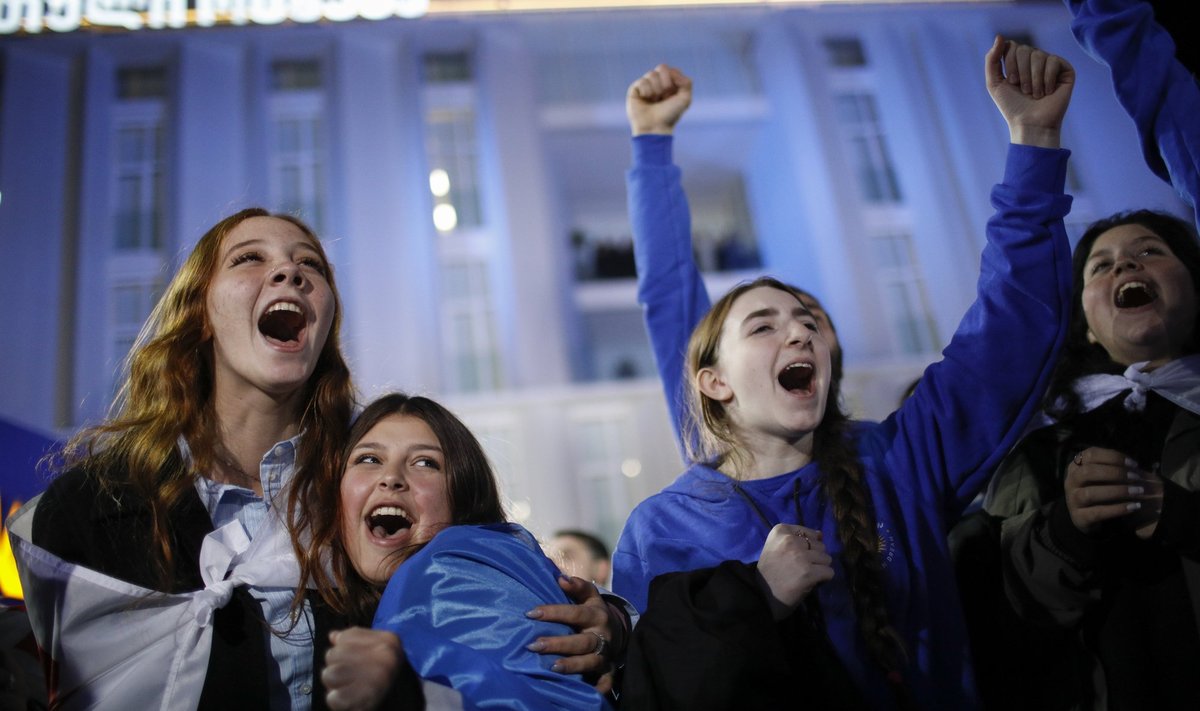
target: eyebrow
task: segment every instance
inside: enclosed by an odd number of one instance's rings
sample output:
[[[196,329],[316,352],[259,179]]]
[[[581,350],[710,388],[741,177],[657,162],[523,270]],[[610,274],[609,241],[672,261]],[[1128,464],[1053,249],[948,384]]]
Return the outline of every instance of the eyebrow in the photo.
[[[1129,244],[1132,245],[1139,245],[1146,242],[1153,242],[1166,245],[1166,241],[1157,235],[1151,234],[1145,234],[1134,238]],[[1113,253],[1114,248],[1108,247],[1092,252],[1089,256],[1087,261],[1089,262],[1098,257],[1107,256]]]
[[[756,318],[774,316],[779,315],[779,310],[773,307],[767,307],[749,313],[743,320],[743,325]],[[790,314],[793,316],[807,316],[816,320],[815,316],[810,309],[801,304],[791,310]]]
[[[422,450],[433,451],[439,453],[444,453],[443,447],[435,444],[422,443],[418,443],[408,447],[407,451]],[[384,444],[377,442],[365,441],[361,441],[352,448],[352,452],[362,449],[381,449],[386,448]]]
[[[223,251],[223,256],[227,256],[244,248],[258,246],[264,243],[263,238],[251,238],[231,245]],[[315,255],[320,257],[321,255],[317,247],[307,240],[299,242],[299,246],[311,251]],[[322,262],[326,261],[322,258]]]

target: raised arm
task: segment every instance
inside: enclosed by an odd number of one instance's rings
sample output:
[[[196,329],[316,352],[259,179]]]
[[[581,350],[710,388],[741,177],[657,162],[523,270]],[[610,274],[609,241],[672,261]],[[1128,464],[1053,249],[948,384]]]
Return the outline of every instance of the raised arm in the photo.
[[[1074,17],[1071,28],[1080,45],[1095,59],[1109,67],[1117,99],[1134,121],[1140,136],[1146,162],[1155,173],[1172,184],[1184,199],[1195,208],[1200,191],[1200,120],[1200,85],[1192,74],[1176,57],[1174,41],[1168,32],[1154,20],[1152,5],[1141,0],[1064,0]]]
[[[627,91],[626,108],[633,137],[633,165],[627,174],[628,206],[633,234],[638,283],[638,296],[677,439],[682,447],[684,433],[684,364],[686,345],[693,328],[711,304],[692,252],[690,215],[679,168],[672,163],[672,135],[675,126],[692,101],[692,81],[678,70],[661,64],[632,83]]]
[[[996,212],[987,224],[987,243],[982,256],[977,296],[939,362],[929,367],[914,393],[877,434],[862,442],[867,457],[879,446],[886,449],[887,470],[912,473],[909,483],[898,478],[895,484],[928,504],[921,509],[934,526],[950,526],[983,486],[1006,452],[1016,443],[1030,417],[1037,411],[1065,335],[1070,311],[1070,252],[1063,221],[1072,201],[1063,193],[1068,152],[1058,148],[1063,117],[1074,85],[1074,71],[1063,59],[997,38],[984,60],[984,83],[1009,126],[1011,142],[1003,181],[992,190],[992,202]]]

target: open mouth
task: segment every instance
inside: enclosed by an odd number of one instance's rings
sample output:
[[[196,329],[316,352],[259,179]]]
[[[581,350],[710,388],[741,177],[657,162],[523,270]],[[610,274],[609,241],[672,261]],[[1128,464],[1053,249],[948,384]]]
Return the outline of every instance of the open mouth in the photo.
[[[1136,308],[1153,302],[1157,296],[1153,288],[1143,282],[1128,282],[1120,287],[1115,296],[1114,301],[1116,308]]]
[[[366,517],[366,524],[374,536],[385,539],[394,536],[401,531],[411,528],[412,522],[407,513],[397,506],[379,506],[372,510]]]
[[[811,391],[815,369],[811,363],[794,363],[784,368],[777,377],[779,383],[785,390],[795,393],[807,393]]]
[[[306,320],[303,310],[296,304],[288,302],[278,302],[268,307],[259,320],[258,327],[261,333],[270,339],[284,343],[298,342],[306,324]]]

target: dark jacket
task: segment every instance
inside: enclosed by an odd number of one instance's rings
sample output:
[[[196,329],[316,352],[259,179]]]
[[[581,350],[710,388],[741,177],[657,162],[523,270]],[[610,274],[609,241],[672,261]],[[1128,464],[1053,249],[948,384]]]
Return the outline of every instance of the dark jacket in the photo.
[[[1058,425],[1031,433],[1003,464],[989,494],[988,510],[1005,518],[1002,537],[1004,580],[1010,603],[1027,619],[1075,631],[1102,669],[1092,708],[1200,708],[1200,676],[1195,674],[1195,661],[1200,658],[1200,417],[1150,393],[1144,413],[1126,413],[1118,397],[1093,411],[1073,416]],[[1124,452],[1146,470],[1157,469],[1164,482],[1162,509],[1154,535],[1147,541],[1135,537],[1126,521],[1114,521],[1087,535],[1072,525],[1063,494],[1063,473],[1072,456],[1092,445]]]

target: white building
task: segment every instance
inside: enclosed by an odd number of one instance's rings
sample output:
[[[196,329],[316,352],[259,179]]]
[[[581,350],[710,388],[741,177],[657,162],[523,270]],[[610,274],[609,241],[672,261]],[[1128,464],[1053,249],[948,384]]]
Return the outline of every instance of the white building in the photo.
[[[882,418],[948,339],[974,294],[990,188],[1000,177],[1008,134],[982,83],[982,58],[996,33],[1028,38],[1071,59],[1080,74],[1064,140],[1073,151],[1074,228],[1118,209],[1147,206],[1187,214],[1173,192],[1145,169],[1131,123],[1114,101],[1106,72],[1077,49],[1061,2],[973,2],[804,6],[788,3],[710,7],[458,14],[443,0],[418,19],[0,35],[0,334],[0,417],[58,435],[103,416],[116,370],[163,284],[200,234],[221,217],[249,204],[296,212],[325,236],[344,297],[346,353],[365,396],[397,388],[441,397],[486,441],[516,516],[540,535],[566,525],[597,530],[612,544],[631,506],[668,483],[682,469],[641,325],[633,279],[616,277],[629,267],[624,175],[630,155],[623,94],[631,81],[659,61],[679,65],[696,79],[696,103],[677,134],[676,153],[692,202],[696,243],[716,291],[762,270],[816,292],[830,310],[846,352],[848,405],[859,417]],[[27,0],[0,0],[0,28],[13,27]]]

